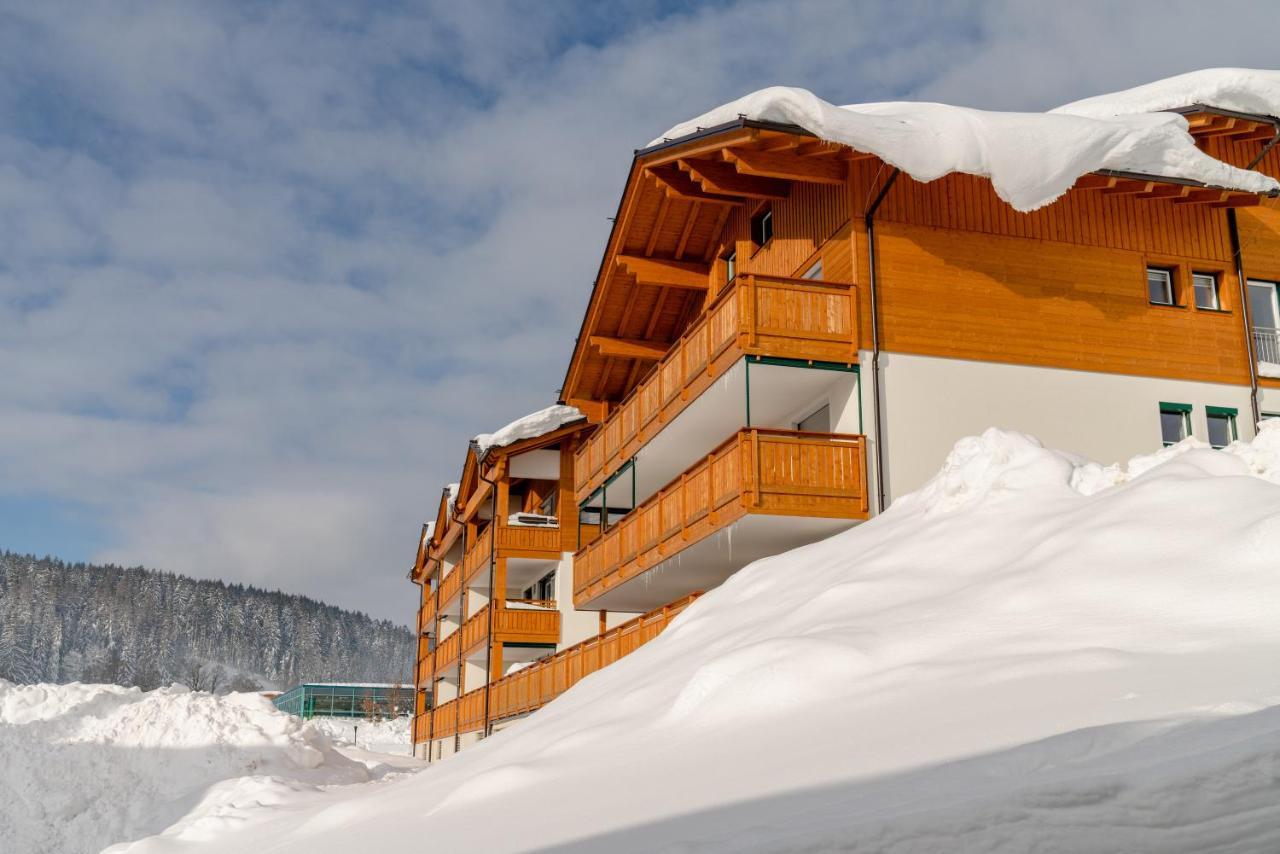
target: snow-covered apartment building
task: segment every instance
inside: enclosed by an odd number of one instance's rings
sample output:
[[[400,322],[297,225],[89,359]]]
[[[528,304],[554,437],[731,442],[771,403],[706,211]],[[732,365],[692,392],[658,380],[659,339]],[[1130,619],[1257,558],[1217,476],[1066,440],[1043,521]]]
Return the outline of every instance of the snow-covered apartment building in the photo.
[[[1280,145],[1280,73],[1214,69],[1036,114],[989,113],[931,104],[833,106],[801,90],[766,89],[681,125],[635,154],[557,404],[471,443],[459,483],[444,492],[435,521],[424,526],[412,577],[421,587],[415,740],[420,755],[441,758],[535,710],[575,682],[654,637],[688,602],[756,558],[820,539],[874,515],[925,481],[959,438],[998,425],[1107,462],[1192,436],[1218,446],[1252,435],[1258,419],[1280,411]]]

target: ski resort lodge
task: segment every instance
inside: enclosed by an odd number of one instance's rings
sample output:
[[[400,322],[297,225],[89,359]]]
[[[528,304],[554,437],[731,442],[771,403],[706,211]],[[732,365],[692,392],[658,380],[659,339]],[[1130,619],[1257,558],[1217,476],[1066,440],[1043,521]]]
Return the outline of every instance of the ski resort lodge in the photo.
[[[470,443],[458,483],[446,489],[421,535],[410,579],[420,586],[414,739],[418,755],[439,760],[537,710],[581,679],[655,638],[690,602],[757,558],[816,541],[871,517],[926,481],[958,439],[997,425],[1106,462],[1193,437],[1218,447],[1252,435],[1258,420],[1280,412],[1280,119],[1248,111],[1225,71],[1198,73],[1039,114],[1002,114],[909,104],[838,108],[796,90],[765,90],[689,123],[635,153],[557,404]]]

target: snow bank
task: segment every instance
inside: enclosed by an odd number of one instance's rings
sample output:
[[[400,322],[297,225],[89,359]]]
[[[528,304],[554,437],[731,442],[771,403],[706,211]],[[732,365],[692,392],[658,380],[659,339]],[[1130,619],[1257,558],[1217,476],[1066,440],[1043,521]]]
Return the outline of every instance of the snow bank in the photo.
[[[1097,118],[1105,118],[1169,110],[1201,105],[1238,112],[1275,117],[1280,117],[1280,71],[1237,68],[1214,68],[1195,71],[1116,92],[1079,100],[1054,109],[1051,113]]]
[[[477,447],[477,455],[483,458],[492,448],[508,446],[517,442],[545,435],[584,417],[576,407],[557,404],[527,415],[508,424],[494,433],[476,435],[472,441]]]
[[[757,91],[671,128],[650,145],[744,117],[753,119],[795,124],[820,137],[877,156],[923,183],[957,172],[990,178],[995,192],[1017,210],[1026,212],[1047,205],[1067,191],[1081,175],[1105,169],[1189,180],[1220,187],[1262,193],[1280,190],[1280,183],[1262,174],[1233,167],[1200,151],[1188,132],[1186,120],[1174,114],[1157,113],[1099,117],[1058,113],[1018,113],[985,111],[942,104],[902,102],[836,106],[800,88],[773,87]]]
[[[259,694],[210,695],[175,686],[147,693],[115,686],[73,684],[20,686],[0,681],[0,850],[24,854],[95,852],[112,843],[158,833],[190,811],[214,783],[247,775],[281,775],[300,784],[360,782],[369,779],[365,767],[336,754],[320,732],[302,727],[302,721],[279,712]]]
[[[356,747],[372,752],[396,755],[412,755],[411,730],[412,717],[402,717],[378,721],[324,717],[315,717],[310,720],[310,726],[324,734],[335,744]]]
[[[222,839],[178,849],[179,836],[138,844],[130,852],[346,851],[373,837],[395,848],[429,837],[442,850],[520,851],[563,845],[585,851],[894,850],[1271,851],[1280,822],[1277,734],[1280,697],[1280,487],[1280,432],[1269,423],[1258,439],[1221,453],[1190,443],[1116,467],[1098,466],[1013,433],[994,431],[959,442],[935,480],[876,519],[825,541],[752,564],[694,603],[659,638],[580,684],[527,720],[410,780],[371,791],[362,786],[269,812]]]

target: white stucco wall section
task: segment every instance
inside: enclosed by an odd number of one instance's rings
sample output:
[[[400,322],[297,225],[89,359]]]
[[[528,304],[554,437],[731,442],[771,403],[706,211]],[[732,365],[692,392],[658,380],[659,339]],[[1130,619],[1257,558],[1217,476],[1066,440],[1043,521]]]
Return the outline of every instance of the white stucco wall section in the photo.
[[[886,353],[881,353],[883,416],[889,499],[918,488],[934,474],[957,439],[994,427],[1030,433],[1047,445],[1106,463],[1157,450],[1161,445],[1159,403],[1166,402],[1192,404],[1192,434],[1207,441],[1206,405],[1233,407],[1239,411],[1237,423],[1241,439],[1254,435],[1248,387]],[[869,352],[863,356],[863,409],[867,434],[873,433]],[[1280,392],[1263,397],[1263,410],[1280,412]],[[874,455],[869,452],[868,466],[874,466]]]

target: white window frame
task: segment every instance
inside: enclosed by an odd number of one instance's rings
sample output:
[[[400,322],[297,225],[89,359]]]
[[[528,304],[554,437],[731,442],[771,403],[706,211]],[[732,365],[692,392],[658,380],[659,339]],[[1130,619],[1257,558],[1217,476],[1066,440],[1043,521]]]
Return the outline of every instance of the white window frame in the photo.
[[[1219,274],[1212,272],[1192,272],[1192,280],[1193,300],[1197,309],[1202,310],[1221,311],[1220,284]],[[1210,305],[1201,305],[1200,298],[1200,283],[1207,280],[1209,284],[1209,291],[1213,300]]]
[[[1147,266],[1146,271],[1146,281],[1148,300],[1151,305],[1172,306],[1176,305],[1176,299],[1173,270],[1169,268],[1154,266]],[[1151,281],[1153,273],[1163,274],[1168,301],[1159,301],[1152,298],[1151,287]]]
[[[823,261],[820,257],[801,277],[807,280],[822,280],[824,272]]]
[[[736,275],[736,266],[737,254],[736,249],[723,256],[726,266],[726,283],[732,282]]]

